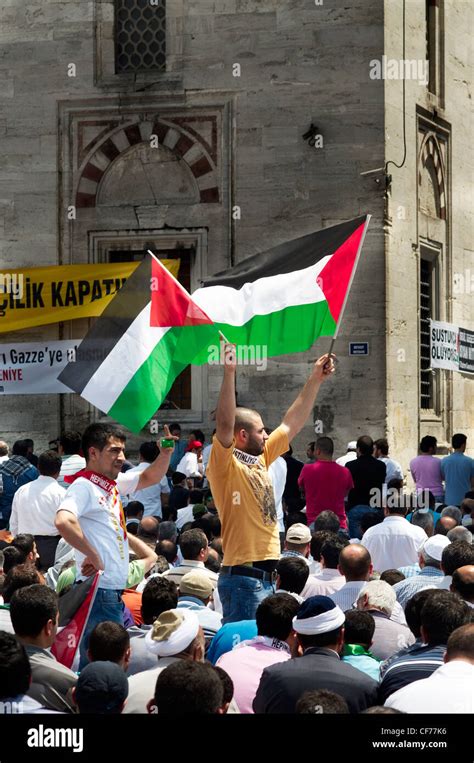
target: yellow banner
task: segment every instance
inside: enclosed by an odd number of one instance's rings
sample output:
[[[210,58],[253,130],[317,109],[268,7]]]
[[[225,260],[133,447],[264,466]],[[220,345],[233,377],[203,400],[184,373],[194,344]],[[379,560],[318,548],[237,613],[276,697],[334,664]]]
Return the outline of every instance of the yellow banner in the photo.
[[[0,333],[15,331],[31,327],[64,321],[99,316],[128,278],[141,262],[128,262],[126,263],[108,263],[88,265],[70,265],[8,270],[0,271]],[[180,264],[180,259],[161,259],[162,264],[177,278]]]

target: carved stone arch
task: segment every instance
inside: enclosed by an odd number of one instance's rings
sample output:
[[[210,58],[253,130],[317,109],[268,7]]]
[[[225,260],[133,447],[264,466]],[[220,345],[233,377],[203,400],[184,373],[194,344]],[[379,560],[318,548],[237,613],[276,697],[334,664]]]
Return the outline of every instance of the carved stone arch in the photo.
[[[423,171],[429,172],[433,181],[434,189],[437,196],[436,202],[437,212],[440,219],[445,220],[447,215],[446,204],[445,170],[443,159],[437,138],[433,133],[427,133],[420,148],[418,176],[418,185],[422,186]]]
[[[182,125],[169,120],[156,119],[154,123],[150,121],[135,122],[118,128],[109,134],[99,143],[95,145],[93,150],[83,164],[79,177],[76,194],[76,208],[96,207],[99,187],[102,180],[114,161],[134,146],[143,143],[149,146],[151,136],[157,136],[159,145],[165,147],[187,165],[198,186],[200,203],[218,203],[220,199],[217,168],[214,160],[198,135],[189,133]]]

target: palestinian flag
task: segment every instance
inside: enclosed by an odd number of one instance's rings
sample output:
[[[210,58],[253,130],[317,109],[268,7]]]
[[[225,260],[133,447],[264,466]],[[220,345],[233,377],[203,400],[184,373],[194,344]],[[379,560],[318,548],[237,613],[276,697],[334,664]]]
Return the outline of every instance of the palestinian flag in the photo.
[[[61,382],[132,431],[139,432],[162,404],[175,379],[201,349],[218,340],[218,334],[207,314],[196,305],[188,293],[151,252],[137,268],[99,318],[79,346],[75,361],[68,364],[58,377]]]
[[[192,298],[213,321],[229,341],[236,344],[239,358],[239,347],[263,347],[268,357],[308,350],[319,336],[336,336],[354,274],[369,219],[367,215],[288,242],[248,258],[233,268],[215,275],[204,282],[204,286],[193,293]],[[209,354],[203,351],[192,361],[199,364],[208,362]]]
[[[73,587],[63,595],[59,597],[59,629],[51,651],[60,663],[71,669],[91,612],[98,586],[99,578],[101,573],[97,572],[96,574],[88,578],[81,584]]]

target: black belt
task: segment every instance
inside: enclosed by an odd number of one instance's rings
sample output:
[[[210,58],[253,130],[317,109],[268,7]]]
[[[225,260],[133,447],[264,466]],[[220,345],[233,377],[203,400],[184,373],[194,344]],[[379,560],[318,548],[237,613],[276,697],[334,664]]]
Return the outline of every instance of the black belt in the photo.
[[[220,572],[221,575],[240,575],[255,578],[267,582],[273,583],[276,579],[276,572],[267,572],[258,568],[242,565],[236,565],[234,566],[222,566]]]

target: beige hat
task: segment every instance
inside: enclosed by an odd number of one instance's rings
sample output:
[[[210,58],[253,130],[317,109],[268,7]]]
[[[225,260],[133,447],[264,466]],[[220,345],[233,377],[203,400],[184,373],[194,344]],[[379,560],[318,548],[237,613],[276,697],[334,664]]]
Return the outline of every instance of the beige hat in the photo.
[[[291,525],[287,532],[286,537],[286,541],[291,543],[300,544],[309,543],[312,537],[309,528],[305,525],[301,523],[298,523]]]
[[[213,592],[215,586],[208,576],[204,572],[197,570],[185,574],[181,579],[179,586],[180,594],[194,596],[203,599],[209,598]]]
[[[154,622],[151,630],[146,632],[145,641],[147,649],[160,657],[171,656],[178,654],[188,647],[198,634],[199,628],[199,621],[195,613],[188,610],[179,610],[176,609],[163,612]]]

